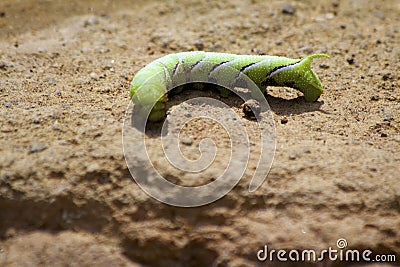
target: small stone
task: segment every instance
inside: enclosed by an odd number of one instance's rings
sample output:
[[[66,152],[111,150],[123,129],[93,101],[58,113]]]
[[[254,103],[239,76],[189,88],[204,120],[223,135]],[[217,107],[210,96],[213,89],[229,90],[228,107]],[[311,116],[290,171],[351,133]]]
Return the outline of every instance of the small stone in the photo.
[[[329,69],[329,65],[325,64],[326,63],[322,63],[318,66],[322,69]]]
[[[61,96],[62,92],[61,94],[61,90],[60,92],[59,90],[55,92],[56,97],[57,96]]]
[[[344,24],[340,24],[340,28],[342,29],[346,29],[347,26]]]
[[[298,158],[298,155],[296,153],[292,153],[289,155],[289,159],[292,160],[296,160],[294,159]]]
[[[392,74],[390,72],[386,71],[387,72],[382,73],[382,80],[384,81],[388,81],[386,80],[392,79]]]
[[[258,55],[265,55],[265,52],[261,49],[257,48],[253,48],[252,51],[254,53]]]
[[[42,143],[37,141],[33,141],[31,144],[31,146],[29,150],[29,154],[37,153],[45,150],[46,148],[47,150],[47,146],[46,145]]]
[[[10,108],[11,106],[11,104],[7,102],[3,103],[3,104],[6,108]]]
[[[99,76],[94,72],[91,72],[90,74],[90,78],[96,81],[99,80]]]
[[[328,13],[324,16],[328,19],[329,19],[329,20],[334,18],[336,16],[332,13]]]
[[[111,89],[108,87],[104,88],[103,88],[98,91],[102,93],[107,93],[111,92]]]
[[[197,40],[194,44],[194,46],[197,48],[195,49],[202,50],[204,49],[204,44],[202,40]]]
[[[348,64],[353,65],[355,61],[354,58],[348,58],[347,60]]]
[[[0,11],[0,17],[2,18],[6,16],[6,13],[4,11]]]
[[[281,118],[281,124],[284,124],[288,123],[288,118],[285,116]]]
[[[92,163],[86,166],[86,170],[88,173],[92,173],[97,172],[100,168],[99,164],[96,163]]]
[[[304,146],[300,149],[302,149],[303,153],[310,154],[311,152],[311,151],[310,147],[306,146]]]
[[[386,133],[381,133],[381,137],[386,138],[384,137],[388,137],[388,134]]]
[[[243,110],[244,114],[248,117],[255,117],[259,115],[261,111],[261,109],[260,105],[258,101],[254,99],[251,99],[247,101],[243,104]]]
[[[218,44],[216,44],[212,46],[211,49],[212,52],[219,51],[222,49],[222,46]]]
[[[375,172],[377,171],[377,168],[374,166],[370,166],[368,167],[370,171]]]
[[[84,27],[88,27],[87,26],[99,24],[99,22],[98,18],[93,16],[94,17],[88,18],[90,19],[85,20],[84,25]]]
[[[289,3],[287,3],[287,5],[286,3],[282,9],[282,13],[285,14],[290,15],[294,15],[296,11],[296,9]]]
[[[191,138],[187,137],[184,137],[180,139],[181,144],[189,146],[193,144],[193,140]]]
[[[370,100],[375,101],[379,100],[379,95],[372,95],[370,98]]]
[[[52,59],[58,58],[60,55],[60,53],[58,52],[52,52],[50,56]]]
[[[35,119],[34,117],[33,123],[36,124],[40,124],[41,122],[40,118],[36,117]]]

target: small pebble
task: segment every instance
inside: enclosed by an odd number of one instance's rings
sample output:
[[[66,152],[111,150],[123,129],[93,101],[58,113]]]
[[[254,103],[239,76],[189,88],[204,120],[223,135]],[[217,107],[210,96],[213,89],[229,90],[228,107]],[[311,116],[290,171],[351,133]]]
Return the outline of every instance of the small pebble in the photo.
[[[99,76],[94,72],[91,72],[90,74],[90,78],[96,81],[99,80]]]
[[[258,55],[265,55],[265,52],[261,49],[257,48],[253,48],[252,51],[254,53]]]
[[[288,118],[285,116],[281,118],[281,124],[284,124],[288,123]]]
[[[46,148],[47,150],[47,146],[46,145],[42,143],[37,141],[33,141],[31,144],[31,146],[29,150],[29,154],[37,153],[45,150]]]
[[[193,144],[193,140],[191,138],[187,137],[184,137],[180,139],[180,142],[184,145],[185,145],[189,146]]]
[[[329,65],[325,64],[326,63],[322,63],[318,66],[322,69],[329,69]]]
[[[370,100],[375,101],[379,100],[379,95],[372,95],[370,98]]]
[[[61,91],[56,91],[55,94],[57,96],[61,96]]]
[[[332,13],[328,13],[324,16],[328,19],[333,19],[335,16],[336,15]]]
[[[3,104],[6,108],[10,108],[11,106],[11,104],[7,102],[3,103]]]
[[[195,49],[202,50],[204,49],[204,44],[202,40],[197,40],[194,44],[194,46],[197,48]]]
[[[369,170],[373,172],[376,172],[377,170],[378,169],[374,166],[369,166]]]
[[[386,81],[392,78],[392,74],[389,72],[387,71],[383,73],[382,76],[382,80],[385,81]]]
[[[310,154],[311,152],[311,151],[310,147],[306,146],[304,146],[300,149],[302,149],[303,153]]]
[[[248,117],[255,117],[259,115],[261,111],[261,109],[260,105],[258,101],[254,99],[251,99],[247,101],[243,104],[243,110],[244,114]]]
[[[386,133],[381,133],[381,137],[388,137],[388,134]]]
[[[296,153],[292,153],[289,155],[289,159],[291,160],[295,160],[298,156]]]
[[[282,13],[285,14],[290,15],[294,15],[296,11],[296,9],[289,3],[287,3],[287,5],[286,3],[282,9]]]
[[[100,168],[99,164],[95,163],[90,163],[92,164],[88,164],[86,167],[86,171],[89,173],[93,173],[99,170]]]
[[[108,93],[112,90],[108,87],[104,88],[103,88],[99,90],[99,92],[104,93]]]
[[[99,24],[99,22],[98,18],[94,17],[92,17],[90,18],[86,20],[85,19],[84,26],[84,27],[88,27],[87,26]]]
[[[348,64],[353,65],[354,63],[354,58],[351,58],[347,59]]]
[[[211,51],[215,52],[216,51],[220,51],[222,48],[222,46],[218,44],[216,44],[211,47]]]

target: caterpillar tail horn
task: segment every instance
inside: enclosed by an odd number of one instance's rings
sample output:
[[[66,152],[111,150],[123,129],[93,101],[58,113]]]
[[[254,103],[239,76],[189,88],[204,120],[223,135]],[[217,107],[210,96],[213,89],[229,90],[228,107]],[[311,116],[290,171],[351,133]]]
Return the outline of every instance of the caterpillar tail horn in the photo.
[[[281,86],[286,86],[294,88],[302,92],[307,102],[316,102],[324,90],[320,80],[316,74],[311,68],[311,64],[313,59],[318,58],[329,58],[329,56],[325,54],[314,54],[305,57],[299,60],[298,62],[279,69],[276,71],[270,74],[268,78],[273,81],[276,85]]]
[[[302,59],[300,63],[300,67],[304,69],[304,74],[301,79],[303,83],[300,83],[300,87],[299,90],[303,92],[306,101],[311,102],[315,102],[323,92],[323,87],[319,78],[315,73],[315,72],[311,70],[311,63],[313,59],[318,58],[329,58],[329,56],[325,54],[316,54],[308,56],[307,56]]]

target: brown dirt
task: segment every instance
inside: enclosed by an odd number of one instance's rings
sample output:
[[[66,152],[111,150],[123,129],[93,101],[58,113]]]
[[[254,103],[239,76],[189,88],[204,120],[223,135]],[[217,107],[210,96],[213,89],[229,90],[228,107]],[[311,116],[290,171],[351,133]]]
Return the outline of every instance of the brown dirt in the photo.
[[[0,243],[0,266],[55,265],[88,266],[92,265],[147,266],[251,266],[257,265],[256,252],[266,244],[273,249],[324,249],[335,246],[337,238],[346,238],[350,248],[369,248],[376,253],[395,254],[400,258],[400,103],[400,4],[396,1],[294,1],[290,3],[279,1],[94,1],[48,1],[42,0],[20,1],[3,0],[0,4]],[[267,99],[274,114],[277,136],[277,150],[270,174],[261,189],[251,194],[247,192],[248,180],[244,180],[224,198],[210,205],[189,209],[172,207],[158,202],[149,197],[132,181],[122,153],[121,132],[125,110],[129,102],[128,85],[135,73],[146,64],[163,55],[180,51],[195,50],[199,47],[207,51],[253,54],[262,52],[266,54],[299,57],[312,53],[323,52],[331,55],[331,59],[317,61],[313,66],[327,89],[317,103],[306,103],[298,92],[284,88],[269,89]],[[193,137],[212,124],[199,120],[195,126],[187,129]],[[232,98],[226,101],[235,109],[238,99]],[[169,177],[179,177],[178,173],[168,169]],[[224,135],[217,135],[220,144],[224,146]],[[333,266],[348,266],[349,263],[337,262]]]

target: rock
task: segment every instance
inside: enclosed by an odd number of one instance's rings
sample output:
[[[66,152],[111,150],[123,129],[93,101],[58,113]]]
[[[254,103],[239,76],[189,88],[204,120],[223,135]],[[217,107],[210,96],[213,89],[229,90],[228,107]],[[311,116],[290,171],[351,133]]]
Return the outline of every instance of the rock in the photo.
[[[96,81],[99,80],[99,76],[94,72],[91,72],[90,74],[90,78]]]
[[[259,115],[261,110],[261,109],[260,105],[258,101],[254,99],[251,99],[247,101],[243,104],[243,111],[246,116],[251,117],[255,117]]]
[[[288,118],[285,116],[281,118],[281,124],[284,124],[288,123]]]
[[[347,61],[349,65],[353,65],[355,61],[354,62],[354,58],[349,58],[345,61]]]
[[[41,123],[41,119],[39,117],[35,117],[33,121],[34,124],[40,124]]]
[[[31,144],[29,151],[29,155],[30,154],[41,152],[48,148],[45,144],[42,143],[37,141],[33,141]]]
[[[298,158],[299,157],[297,153],[294,152],[290,154],[289,157],[290,160],[294,160]]]
[[[180,142],[181,144],[189,146],[193,144],[193,140],[189,137],[184,137],[180,139]]]
[[[93,25],[99,24],[99,21],[97,17],[94,16],[90,18],[86,20],[85,19],[84,26],[85,27]]]
[[[194,44],[194,46],[197,48],[195,49],[202,50],[204,49],[204,44],[202,40],[197,40]]]
[[[385,81],[392,79],[393,77],[392,73],[388,71],[384,71],[381,75],[382,75],[382,80]]]
[[[296,11],[296,8],[291,5],[290,3],[286,3],[282,9],[282,13],[285,14],[290,15],[294,15]]]
[[[301,147],[303,153],[310,154],[311,152],[311,151],[310,147],[306,146],[302,146],[304,147]]]
[[[370,100],[375,101],[379,100],[379,95],[372,95],[370,98]]]
[[[329,67],[330,66],[325,63],[322,63],[318,66],[322,69],[328,69]]]

